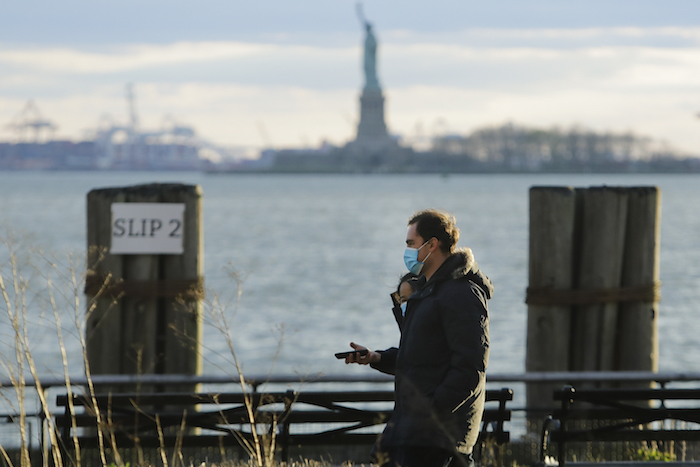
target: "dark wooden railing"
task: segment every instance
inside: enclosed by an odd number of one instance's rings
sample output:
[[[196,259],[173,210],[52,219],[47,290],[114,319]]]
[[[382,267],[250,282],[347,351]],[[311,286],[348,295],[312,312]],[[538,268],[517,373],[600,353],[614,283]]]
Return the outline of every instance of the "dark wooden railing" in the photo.
[[[289,391],[245,394],[243,393],[164,393],[104,394],[93,397],[58,395],[56,405],[64,408],[64,413],[55,415],[56,425],[60,430],[61,448],[69,457],[76,442],[83,448],[98,447],[97,429],[103,432],[106,447],[130,448],[134,447],[171,448],[175,446],[238,446],[242,439],[251,440],[253,432],[276,437],[276,445],[281,447],[283,460],[287,459],[289,446],[373,444],[382,426],[390,418],[394,394],[389,390],[329,391]],[[478,445],[489,442],[500,445],[510,440],[506,425],[512,415],[506,404],[514,398],[512,390],[505,388],[497,390],[487,390],[485,407]],[[102,422],[97,421],[98,409]]]

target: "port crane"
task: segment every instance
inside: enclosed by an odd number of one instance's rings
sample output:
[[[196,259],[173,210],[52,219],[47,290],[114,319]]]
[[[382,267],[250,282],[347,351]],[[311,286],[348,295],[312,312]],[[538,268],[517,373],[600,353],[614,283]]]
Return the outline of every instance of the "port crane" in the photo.
[[[57,127],[54,123],[43,117],[34,101],[30,99],[20,113],[6,126],[15,131],[20,142],[30,142],[35,143],[39,142],[41,134],[47,134],[45,139],[51,139]]]

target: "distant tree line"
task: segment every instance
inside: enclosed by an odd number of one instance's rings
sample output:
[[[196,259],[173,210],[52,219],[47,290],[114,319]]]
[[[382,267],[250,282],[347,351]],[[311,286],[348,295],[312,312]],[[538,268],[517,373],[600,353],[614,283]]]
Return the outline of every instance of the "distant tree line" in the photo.
[[[445,160],[454,158],[466,161],[483,169],[510,171],[555,171],[587,169],[597,171],[654,171],[658,170],[681,171],[690,167],[698,168],[699,159],[682,154],[645,136],[639,136],[632,133],[600,133],[574,126],[568,129],[555,128],[549,129],[538,129],[519,126],[510,123],[497,127],[482,128],[467,135],[446,135],[433,138],[431,154]]]
[[[597,132],[579,127],[542,129],[531,128],[510,124],[479,129],[467,135],[448,134],[432,138],[430,149],[418,150],[408,145],[400,145],[390,151],[386,149],[358,151],[350,144],[338,147],[325,147],[321,149],[278,150],[271,154],[272,163],[265,167],[258,167],[251,170],[303,173],[485,173],[512,172],[518,173],[559,172],[700,172],[700,158],[684,154],[648,137],[631,133]]]

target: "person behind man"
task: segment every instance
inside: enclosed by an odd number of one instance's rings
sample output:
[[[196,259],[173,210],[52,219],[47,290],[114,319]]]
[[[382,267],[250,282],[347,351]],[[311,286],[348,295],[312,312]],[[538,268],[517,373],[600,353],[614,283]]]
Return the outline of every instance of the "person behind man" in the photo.
[[[415,287],[417,283],[418,276],[412,272],[408,272],[401,277],[397,286],[397,290],[391,294],[391,299],[393,304],[392,311],[400,330],[401,329],[407,306],[407,301],[411,294],[415,291]]]
[[[471,452],[477,439],[485,400],[485,376],[489,355],[489,323],[487,301],[493,294],[492,283],[479,269],[470,249],[456,249],[459,233],[454,217],[446,212],[430,209],[415,213],[408,222],[404,260],[409,271],[419,275],[414,292],[410,295],[402,324],[399,347],[380,351],[370,351],[364,356],[352,354],[346,358],[346,363],[370,364],[375,369],[395,376],[395,409],[373,451],[374,461],[383,466],[419,467],[446,466],[454,459],[465,459],[454,454],[461,451],[472,464]],[[352,342],[350,346],[357,350],[366,348]]]

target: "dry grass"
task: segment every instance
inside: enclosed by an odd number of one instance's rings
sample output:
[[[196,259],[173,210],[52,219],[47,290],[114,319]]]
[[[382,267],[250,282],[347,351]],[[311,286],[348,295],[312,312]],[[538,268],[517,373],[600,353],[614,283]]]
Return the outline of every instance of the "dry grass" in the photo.
[[[38,399],[44,422],[43,430],[49,441],[42,454],[41,465],[88,467],[96,464],[84,458],[77,434],[76,409],[71,403],[68,409],[72,415],[72,445],[59,449],[61,443],[52,413],[53,409],[42,386],[33,347],[38,319],[52,321],[61,358],[65,390],[71,402],[74,388],[69,370],[70,358],[64,338],[67,327],[62,323],[67,318],[71,323],[69,332],[78,341],[83,370],[88,382],[86,393],[92,400],[91,410],[97,422],[96,434],[99,445],[99,464],[103,467],[144,467],[152,465],[140,451],[136,461],[126,462],[116,441],[115,432],[109,412],[103,414],[97,403],[86,348],[86,319],[94,310],[96,300],[82,301],[85,275],[81,271],[84,259],[71,255],[63,262],[47,256],[43,252],[24,247],[23,243],[10,235],[0,239],[2,246],[0,253],[0,311],[4,313],[11,335],[4,338],[6,349],[0,350],[0,364],[13,389],[14,398],[5,397],[5,404],[18,414],[17,425],[20,431],[19,462],[15,462],[9,452],[0,444],[0,452],[7,466],[31,467],[30,451],[31,441],[27,428],[27,400]],[[215,296],[207,300],[206,314],[225,340],[235,368],[232,380],[240,380],[240,388],[245,396],[249,438],[232,430],[248,457],[245,461],[231,460],[215,463],[204,462],[202,466],[243,467],[300,467],[353,466],[350,462],[336,463],[303,459],[282,463],[276,457],[277,426],[280,421],[274,417],[262,418],[259,409],[254,404],[233,344],[231,324],[238,308],[242,287],[241,277],[232,273],[232,281],[237,287],[233,300],[224,302]],[[169,452],[163,441],[163,430],[159,430],[161,445],[158,450],[159,464],[168,467],[189,467],[180,445]],[[35,386],[27,386],[25,379],[32,376]],[[179,433],[185,433],[186,427],[184,418]],[[72,455],[66,459],[66,452]]]

